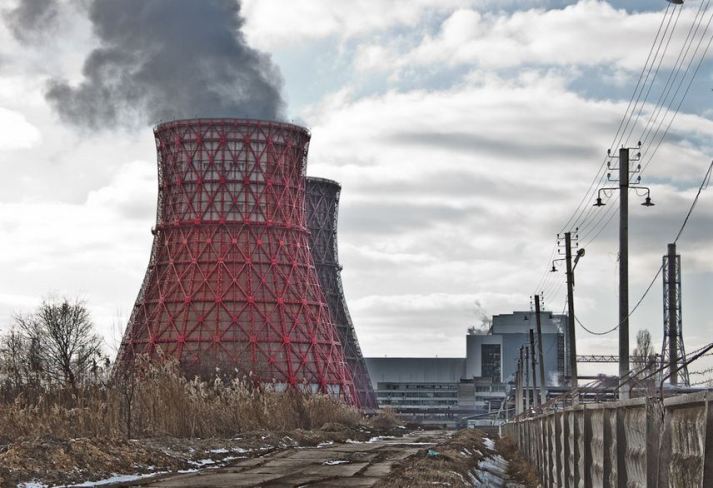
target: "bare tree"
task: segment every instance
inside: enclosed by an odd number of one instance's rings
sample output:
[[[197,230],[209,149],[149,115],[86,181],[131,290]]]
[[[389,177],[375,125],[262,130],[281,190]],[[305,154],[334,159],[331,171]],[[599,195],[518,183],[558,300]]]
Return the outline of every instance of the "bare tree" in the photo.
[[[93,367],[101,357],[101,341],[94,331],[94,327],[85,304],[80,301],[70,302],[65,299],[59,302],[43,302],[34,314],[27,316],[16,315],[15,320],[18,328],[30,345],[29,359],[35,372],[41,371],[43,376],[54,382],[60,382],[73,388],[81,381],[91,375]]]
[[[634,367],[634,370],[638,372],[636,376],[643,379],[651,374],[655,370],[656,362],[656,356],[652,344],[650,332],[646,329],[638,330],[637,337],[637,345],[633,352],[632,362]],[[654,378],[650,378],[646,385],[640,385],[648,387],[652,386],[655,382]]]
[[[28,344],[19,332],[13,328],[0,338],[0,376],[4,378],[5,384],[14,389],[19,389],[27,381],[28,351]]]

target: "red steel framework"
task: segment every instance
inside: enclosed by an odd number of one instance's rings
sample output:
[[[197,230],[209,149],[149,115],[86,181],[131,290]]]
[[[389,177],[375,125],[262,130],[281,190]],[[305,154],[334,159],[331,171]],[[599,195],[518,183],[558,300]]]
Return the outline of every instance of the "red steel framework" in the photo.
[[[353,378],[357,396],[363,407],[376,409],[378,406],[376,397],[349,312],[343,290],[341,275],[341,267],[338,261],[338,244],[337,240],[338,208],[341,186],[336,181],[320,178],[308,177],[306,185],[306,197],[307,225],[310,232],[310,246],[321,286],[325,294],[332,321],[335,325],[344,349],[345,358]]]
[[[305,166],[310,135],[305,128],[285,123],[236,119],[196,119],[165,122],[154,129],[158,155],[159,193],[151,259],[118,354],[119,370],[139,354],[172,356],[178,359],[185,373],[207,376],[219,373],[248,375],[255,383],[269,383],[279,390],[291,387],[339,396],[349,403],[357,404],[351,374],[345,364],[343,351],[321,290],[309,246],[304,207]]]

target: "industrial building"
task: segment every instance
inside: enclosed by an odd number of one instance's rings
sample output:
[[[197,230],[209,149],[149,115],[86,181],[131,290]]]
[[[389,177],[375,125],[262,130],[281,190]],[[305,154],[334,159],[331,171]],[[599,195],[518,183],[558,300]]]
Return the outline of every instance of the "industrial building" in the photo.
[[[493,316],[492,325],[486,330],[470,329],[466,337],[465,358],[400,358],[378,357],[365,358],[379,406],[392,408],[406,419],[426,423],[453,426],[464,423],[466,419],[500,408],[513,382],[521,347],[529,348],[529,329],[536,330],[535,312],[514,312]],[[568,348],[565,332],[567,316],[543,311],[540,316],[546,381],[546,386],[553,387],[558,385],[566,374],[564,357]]]

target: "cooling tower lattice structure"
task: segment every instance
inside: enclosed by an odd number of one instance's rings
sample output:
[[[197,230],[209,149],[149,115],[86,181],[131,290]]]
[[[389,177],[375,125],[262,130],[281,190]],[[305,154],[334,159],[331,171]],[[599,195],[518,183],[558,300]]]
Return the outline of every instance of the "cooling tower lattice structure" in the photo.
[[[306,158],[310,135],[306,129],[286,123],[233,119],[193,119],[162,123],[154,129],[158,155],[159,196],[156,223],[149,265],[117,357],[119,371],[137,355],[176,357],[185,373],[207,376],[220,372],[232,375],[236,371],[259,383],[272,383],[276,389],[296,388],[339,396],[349,403],[357,403],[350,371],[346,367],[341,343],[332,323],[310,251],[304,207]]]
[[[348,311],[341,279],[341,267],[338,261],[337,227],[338,219],[338,206],[341,187],[337,182],[327,179],[308,177],[306,187],[307,226],[310,232],[310,246],[321,286],[325,294],[331,318],[337,329],[348,367],[351,371],[357,395],[361,406],[368,408],[377,408],[377,402],[352,321]]]

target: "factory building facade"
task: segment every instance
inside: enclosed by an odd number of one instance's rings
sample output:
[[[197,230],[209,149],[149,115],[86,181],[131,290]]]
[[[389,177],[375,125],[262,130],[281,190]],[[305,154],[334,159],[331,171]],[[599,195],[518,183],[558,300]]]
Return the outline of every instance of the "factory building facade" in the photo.
[[[536,331],[535,312],[514,312],[510,314],[494,315],[490,328],[482,331],[471,329],[466,336],[466,355],[462,358],[366,358],[367,367],[380,408],[391,408],[408,420],[431,424],[454,426],[465,423],[465,420],[500,408],[513,382],[521,347],[529,348],[529,329]],[[559,315],[548,312],[541,312],[541,323],[546,386],[557,386],[566,373],[564,359],[567,348],[565,336],[566,315]]]

